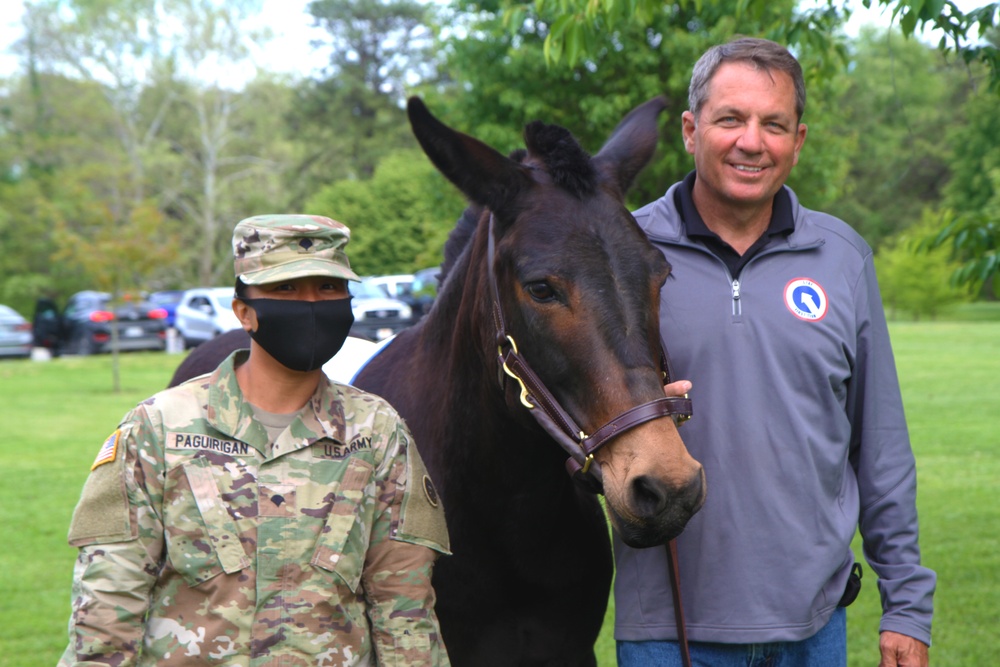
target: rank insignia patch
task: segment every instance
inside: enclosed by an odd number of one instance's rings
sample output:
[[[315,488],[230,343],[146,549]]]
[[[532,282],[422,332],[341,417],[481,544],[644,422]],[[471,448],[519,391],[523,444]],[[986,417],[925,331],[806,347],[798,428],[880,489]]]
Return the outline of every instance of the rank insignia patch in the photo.
[[[93,470],[104,464],[112,462],[116,459],[118,445],[121,431],[118,429],[104,442],[91,468]]]

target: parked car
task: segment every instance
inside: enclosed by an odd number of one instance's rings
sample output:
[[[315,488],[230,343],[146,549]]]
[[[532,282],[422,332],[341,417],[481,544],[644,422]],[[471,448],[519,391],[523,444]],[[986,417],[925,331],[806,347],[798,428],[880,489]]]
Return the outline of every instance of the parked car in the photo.
[[[231,330],[241,328],[241,324],[233,312],[232,305],[234,294],[234,287],[203,287],[186,290],[176,310],[175,326],[183,340],[186,347],[194,347],[221,334]]]
[[[401,297],[409,296],[415,276],[411,274],[398,274],[394,275],[387,275],[373,276],[366,278],[365,282],[378,287],[386,297],[402,300]]]
[[[439,266],[421,270],[414,274],[400,274],[369,277],[365,281],[376,286],[388,297],[402,301],[411,307],[412,313],[415,320],[419,320],[429,309],[437,293],[437,277],[439,273]]]
[[[62,321],[59,309],[55,301],[48,298],[39,298],[36,302],[32,325],[33,341],[34,346],[49,349],[53,355],[58,355],[60,343],[62,336]]]
[[[52,299],[39,299],[36,305],[33,330],[35,344],[52,349],[55,354],[64,353],[86,355],[112,351],[117,333],[117,351],[165,350],[166,311],[142,299],[126,299],[112,311],[111,294],[90,290],[76,293],[70,298],[61,314]]]
[[[379,286],[366,280],[359,282],[349,280],[349,288],[353,297],[352,306],[355,321],[349,335],[377,342],[385,339],[412,325],[414,320],[410,306],[399,300],[387,298]]]
[[[33,345],[33,339],[31,323],[11,307],[4,305],[0,305],[0,357],[25,357],[30,356]]]
[[[151,293],[148,297],[148,301],[156,306],[161,307],[167,312],[166,323],[168,327],[174,327],[176,322],[176,309],[180,302],[184,294],[184,290],[164,290]]]

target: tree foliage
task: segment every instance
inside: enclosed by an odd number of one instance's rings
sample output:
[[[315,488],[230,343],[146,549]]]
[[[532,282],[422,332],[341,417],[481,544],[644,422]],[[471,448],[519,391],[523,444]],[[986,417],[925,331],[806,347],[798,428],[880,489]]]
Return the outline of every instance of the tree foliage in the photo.
[[[950,249],[952,256],[961,262],[951,276],[952,284],[967,286],[977,290],[986,287],[995,296],[1000,294],[1000,166],[987,173],[993,188],[992,198],[979,210],[973,210],[946,218],[945,223],[936,233],[931,232],[926,235],[922,247],[930,253],[942,248]]]
[[[387,273],[405,273],[440,264],[442,260],[442,249],[449,233],[465,206],[464,201],[455,188],[445,180],[420,151],[409,150],[395,153],[381,162],[372,178],[367,180],[344,179],[333,183],[316,194],[306,207],[309,213],[329,216],[344,222],[352,229],[352,236],[348,250],[353,269],[360,275]]]
[[[19,47],[28,72],[7,98],[20,110],[11,119],[10,131],[25,138],[19,158],[18,180],[38,182],[39,189],[67,210],[89,210],[90,203],[63,198],[95,196],[118,228],[126,229],[150,218],[150,206],[158,212],[158,238],[165,247],[184,241],[184,250],[157,267],[151,252],[146,264],[155,270],[143,273],[144,284],[131,287],[141,289],[197,283],[214,284],[223,275],[228,283],[228,228],[245,213],[246,192],[276,192],[274,187],[262,188],[277,160],[289,158],[271,150],[282,133],[272,126],[254,136],[253,129],[268,118],[245,105],[262,101],[249,87],[237,91],[225,72],[248,59],[248,45],[261,36],[239,27],[248,14],[260,8],[258,0],[110,0],[95,3],[84,0],[39,0],[25,9],[26,34]],[[89,263],[77,267],[84,275],[76,284],[102,281]],[[289,103],[285,86],[279,102],[260,106],[279,112]],[[283,194],[266,207],[285,207]],[[67,186],[86,182],[84,191]],[[71,230],[78,221],[66,220]]]
[[[928,236],[924,245],[929,249],[945,246],[950,247],[952,255],[962,263],[952,276],[953,282],[975,288],[984,287],[995,296],[1000,295],[1000,117],[997,113],[997,97],[988,91],[979,89],[961,107],[961,112],[947,130],[952,152],[949,166],[953,176],[944,189],[943,205],[956,213],[936,233]]]
[[[662,119],[663,141],[651,165],[641,174],[628,201],[636,206],[652,200],[693,168],[693,162],[682,146],[680,115],[687,107],[687,88],[693,63],[708,47],[738,34],[759,34],[794,17],[794,1],[773,2],[737,16],[732,2],[707,4],[698,9],[693,4],[663,5],[644,22],[622,22],[613,29],[599,30],[590,38],[586,59],[572,66],[547,66],[544,52],[548,37],[557,28],[531,5],[523,5],[515,23],[510,13],[489,12],[487,3],[446,43],[444,69],[448,79],[463,83],[456,94],[443,100],[447,105],[444,116],[504,152],[521,145],[520,132],[525,123],[539,118],[568,127],[588,150],[595,151],[629,110],[657,95],[666,95],[669,106]],[[790,182],[808,205],[820,208],[837,197],[846,172],[850,138],[836,133],[818,132],[809,136],[806,151]],[[802,58],[811,89],[806,121],[817,129],[835,122],[836,106],[827,102],[838,92],[828,70],[841,56],[809,43]],[[814,19],[832,30],[839,18],[833,13]]]
[[[571,70],[596,59],[617,35],[636,28],[653,29],[662,14],[695,10],[700,18],[718,8],[728,12],[732,21],[743,24],[749,19],[756,28],[739,32],[775,39],[795,49],[807,72],[819,73],[818,80],[829,81],[848,60],[842,34],[828,28],[849,13],[847,0],[829,0],[807,11],[767,17],[773,3],[750,0],[680,0],[666,5],[652,0],[501,0],[505,24],[510,34],[517,34],[525,20],[543,24],[544,58],[553,67]],[[876,240],[905,226],[920,207],[936,197],[947,178],[947,170],[942,168],[941,142],[913,132],[908,138],[904,152],[915,156],[924,147],[930,152],[910,162],[897,178],[863,182],[864,158],[854,158],[855,179],[845,185],[871,189],[854,201],[844,195],[855,195],[859,190],[832,191],[832,184],[841,182],[843,162],[829,163],[825,179],[808,179],[809,161],[801,163],[788,182],[807,194],[820,194],[825,183],[827,195],[805,200],[806,205],[822,208],[825,203],[841,201],[839,212]],[[936,47],[941,54],[955,54],[975,71],[977,65],[987,71],[990,103],[995,108],[1000,87],[1000,49],[998,45],[1000,3],[992,2],[965,12],[950,0],[863,0],[864,6],[885,6],[904,37],[912,37],[924,29],[936,29],[942,36]],[[995,250],[967,245],[973,236],[990,238],[989,226],[997,224],[996,217],[982,221],[972,216],[960,220],[961,229],[972,230],[961,237],[966,244],[955,250],[968,259],[960,279],[969,280],[985,271],[996,271]],[[894,216],[867,200],[886,190],[885,185],[907,179],[931,187],[908,190],[920,194],[902,199],[904,211]],[[832,156],[843,156],[852,141],[850,132],[843,134],[844,141],[833,147]],[[944,229],[944,238],[957,241],[958,226]],[[939,95],[914,78],[915,90]],[[973,180],[986,185],[988,169]],[[958,159],[968,168],[977,169],[973,160]],[[928,116],[916,107],[909,107],[908,113]],[[862,144],[866,138],[855,135],[855,141]],[[983,194],[989,195],[990,187],[983,187]],[[985,142],[990,149],[996,144],[992,141]],[[816,143],[810,138],[810,151]]]
[[[875,262],[884,304],[892,316],[902,312],[907,313],[916,319],[925,318],[934,319],[948,306],[970,299],[970,292],[968,288],[950,283],[949,277],[957,267],[957,263],[951,260],[946,249],[940,248],[927,253],[921,246],[922,238],[940,224],[938,215],[928,208],[918,223],[888,240],[877,252]]]
[[[291,184],[299,201],[326,183],[343,178],[370,178],[381,159],[400,147],[416,146],[409,132],[402,104],[409,77],[426,77],[433,71],[431,60],[432,31],[429,26],[433,9],[413,0],[313,0],[308,7],[316,23],[329,34],[323,48],[330,52],[330,60],[321,79],[304,81],[298,88],[288,119],[292,130],[303,140],[303,152]]]
[[[644,26],[652,23],[656,14],[664,9],[664,4],[654,0],[507,0],[504,5],[507,22],[515,28],[532,7],[543,16],[553,18],[551,32],[546,36],[545,55],[548,62],[564,63],[572,67],[596,52],[595,46],[604,31],[632,24]],[[1000,52],[995,43],[980,40],[1000,24],[1000,3],[992,2],[967,12],[962,11],[953,0],[863,0],[864,6],[880,5],[888,9],[906,37],[913,36],[919,29],[932,28],[941,31],[940,50],[957,53],[964,62],[978,61],[987,65],[991,72],[991,89],[1000,90]],[[802,12],[789,20],[772,23],[761,34],[791,45],[820,44],[829,43],[832,48],[839,42],[838,36],[822,30],[815,20],[829,13],[842,14],[848,11],[848,0],[827,0],[814,9]],[[677,0],[669,6],[706,12],[721,6],[726,6],[737,20],[763,13],[770,4],[767,0]]]
[[[956,125],[956,108],[961,108],[976,82],[961,67],[948,61],[942,54],[915,40],[904,40],[898,30],[869,28],[862,30],[851,51],[850,74],[838,77],[848,85],[836,99],[837,123],[830,131],[844,134],[855,145],[841,195],[828,208],[831,213],[851,223],[873,245],[919,222],[924,208],[941,201],[943,189],[952,177],[950,140],[944,129]]]
[[[122,276],[143,290],[229,282],[229,228],[245,215],[307,209],[339,218],[356,230],[350,254],[366,274],[410,270],[439,263],[442,243],[463,203],[416,149],[401,105],[406,95],[419,93],[446,122],[505,152],[520,146],[524,123],[537,119],[566,126],[594,153],[627,111],[657,94],[668,96],[660,147],[629,198],[635,207],[654,198],[694,166],[679,137],[691,66],[706,48],[738,34],[760,35],[792,44],[807,76],[809,137],[789,182],[806,206],[833,212],[856,225],[874,247],[914,225],[928,205],[955,211],[948,228],[930,240],[954,252],[966,279],[985,280],[996,271],[997,176],[1000,134],[988,68],[975,56],[967,68],[920,42],[873,32],[855,43],[841,33],[845,4],[839,0],[803,12],[792,0],[684,0],[666,5],[645,0],[461,0],[426,5],[415,0],[315,0],[309,9],[325,33],[329,67],[308,81],[266,74],[243,78],[256,36],[239,22],[259,7],[259,0],[31,0],[20,50],[24,70],[0,86],[0,300],[28,312],[36,295],[65,296],[106,282],[104,262],[143,264]],[[976,27],[989,24],[988,6],[963,16],[978,16]],[[88,257],[74,254],[73,245],[104,249]],[[915,1],[891,4],[917,12]],[[950,17],[948,2],[936,6]]]

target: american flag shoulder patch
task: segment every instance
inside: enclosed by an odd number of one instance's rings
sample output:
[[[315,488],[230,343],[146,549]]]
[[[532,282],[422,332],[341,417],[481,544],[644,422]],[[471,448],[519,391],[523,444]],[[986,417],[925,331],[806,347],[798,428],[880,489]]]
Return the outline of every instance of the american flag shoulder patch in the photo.
[[[118,429],[104,442],[91,468],[93,470],[104,464],[112,462],[116,459],[121,430]]]

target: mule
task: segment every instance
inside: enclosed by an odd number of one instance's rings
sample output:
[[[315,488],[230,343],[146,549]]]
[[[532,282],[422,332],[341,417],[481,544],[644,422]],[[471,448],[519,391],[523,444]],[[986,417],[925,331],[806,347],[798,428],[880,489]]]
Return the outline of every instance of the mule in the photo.
[[[446,244],[440,293],[427,315],[374,356],[353,380],[354,385],[387,398],[406,420],[445,507],[453,554],[438,560],[433,579],[443,637],[454,666],[596,665],[593,647],[604,619],[613,570],[607,519],[598,498],[566,470],[567,453],[557,445],[551,428],[536,421],[538,394],[545,392],[581,430],[579,444],[630,409],[663,400],[663,366],[658,314],[660,291],[671,269],[661,254],[652,247],[623,203],[626,191],[653,154],[657,138],[657,118],[666,103],[658,97],[632,111],[592,158],[563,127],[535,122],[525,127],[526,148],[505,156],[472,137],[445,126],[416,97],[408,102],[408,115],[417,140],[433,163],[471,202]],[[639,547],[661,546],[677,535],[705,500],[703,469],[686,451],[673,418],[648,419],[609,438],[585,463],[589,475],[598,473],[611,523],[628,545]],[[503,361],[512,346],[538,382],[529,388]]]

